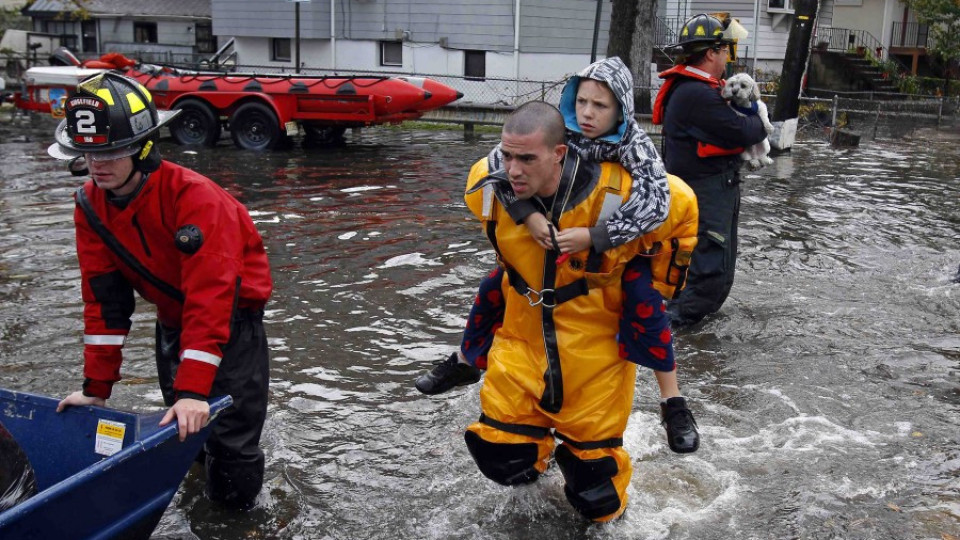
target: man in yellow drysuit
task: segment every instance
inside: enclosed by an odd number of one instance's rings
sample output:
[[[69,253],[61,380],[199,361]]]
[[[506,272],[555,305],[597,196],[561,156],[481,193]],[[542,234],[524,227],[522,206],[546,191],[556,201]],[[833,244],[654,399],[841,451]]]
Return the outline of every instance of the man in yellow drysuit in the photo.
[[[482,418],[467,428],[465,441],[482,474],[503,485],[516,485],[535,481],[544,470],[553,451],[566,483],[564,492],[571,505],[587,519],[604,522],[618,517],[626,507],[626,490],[632,471],[629,456],[621,444],[633,401],[636,365],[619,357],[616,336],[622,303],[621,278],[625,264],[639,252],[638,240],[598,254],[591,249],[558,260],[559,249],[542,249],[523,224],[512,221],[497,197],[496,183],[508,182],[518,198],[531,200],[557,230],[594,226],[622,204],[630,193],[631,177],[619,164],[582,162],[565,144],[564,119],[553,105],[533,101],[518,108],[505,121],[502,134],[503,169],[490,172],[487,159],[477,162],[470,171],[465,199],[470,209],[480,220],[508,277],[500,287],[506,304],[503,326],[497,330],[488,358],[488,370],[481,394]]]

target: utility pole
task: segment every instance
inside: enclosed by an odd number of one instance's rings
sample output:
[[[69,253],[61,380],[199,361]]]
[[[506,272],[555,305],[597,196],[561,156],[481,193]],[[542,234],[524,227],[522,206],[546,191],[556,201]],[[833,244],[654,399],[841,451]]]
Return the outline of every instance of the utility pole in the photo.
[[[596,54],[600,25],[600,21],[602,10],[602,4],[603,0],[597,0],[596,7],[595,19],[590,62],[592,65],[596,60]]]
[[[300,52],[300,4],[303,2],[308,2],[311,0],[286,0],[295,3],[295,19],[294,42],[294,47],[295,73],[300,73],[301,69]],[[333,32],[333,28],[331,24],[331,35]]]
[[[300,74],[300,2],[295,2],[295,72]]]
[[[793,0],[794,18],[788,41],[775,108],[770,118],[772,122],[783,121],[797,117],[799,110],[799,98],[810,50],[811,37],[819,6],[819,0]]]

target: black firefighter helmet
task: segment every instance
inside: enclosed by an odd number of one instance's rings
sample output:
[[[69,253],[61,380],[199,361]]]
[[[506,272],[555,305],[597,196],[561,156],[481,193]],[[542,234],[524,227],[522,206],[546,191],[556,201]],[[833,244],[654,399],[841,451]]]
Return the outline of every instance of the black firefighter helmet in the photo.
[[[56,128],[55,135],[56,142],[48,148],[48,153],[55,158],[65,160],[75,160],[82,156],[95,160],[112,160],[132,156],[136,170],[146,173],[156,170],[160,163],[159,153],[153,144],[161,126],[170,121],[180,111],[158,111],[148,90],[135,80],[113,72],[106,72],[83,79],[64,103],[65,117]]]
[[[684,53],[690,54],[727,44],[730,49],[730,61],[736,60],[736,45],[739,39],[745,38],[747,34],[746,30],[734,19],[727,17],[723,19],[713,15],[702,13],[691,17],[685,22],[680,31],[678,42],[671,46],[682,48]]]

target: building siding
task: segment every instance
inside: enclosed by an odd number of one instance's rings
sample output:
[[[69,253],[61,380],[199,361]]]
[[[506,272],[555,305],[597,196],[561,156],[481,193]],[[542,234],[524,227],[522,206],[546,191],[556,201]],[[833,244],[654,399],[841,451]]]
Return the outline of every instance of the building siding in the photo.
[[[597,3],[593,0],[524,0],[521,7],[520,51],[527,53],[547,53],[590,54],[592,44]],[[609,31],[611,2],[603,2],[597,48],[598,56],[604,56],[607,46]]]
[[[514,55],[515,0],[477,0],[468,4],[443,0],[354,0],[335,3],[336,59],[330,35],[330,1],[318,0],[300,4],[301,61],[306,68],[407,73],[413,72],[437,75],[463,76],[463,50],[485,51],[486,71],[488,79],[518,77],[530,80],[555,80],[581,69],[590,59],[596,8],[596,0],[521,0],[519,58]],[[254,0],[212,0],[214,32],[222,41],[228,36],[236,36],[240,64],[292,70],[292,62],[270,62],[270,38],[294,35],[294,3],[282,2],[267,4]],[[761,0],[758,25],[753,22],[754,0],[704,0],[698,1],[668,0],[659,8],[662,17],[681,21],[691,14],[702,12],[729,12],[752,33],[740,46],[740,56],[770,75],[780,72],[792,22],[790,14],[774,27],[774,15],[766,11],[766,0]],[[403,41],[403,66],[381,66],[379,50],[381,41]],[[603,0],[596,57],[605,57],[609,30],[611,1]],[[833,11],[833,0],[821,0],[820,25],[828,25]]]
[[[415,43],[439,43],[442,37],[448,48],[495,51],[512,51],[514,47],[515,2],[511,0],[479,0],[469,3],[452,2],[448,0],[392,1],[365,0],[335,4],[335,34],[337,39],[376,41],[402,39]],[[521,52],[589,54],[592,42],[596,4],[595,0],[523,0],[521,4]],[[295,3],[269,4],[254,0],[212,0],[214,33],[219,36],[276,37],[293,35],[295,30]],[[301,3],[300,32],[301,39],[330,39],[330,3],[322,1]],[[609,21],[610,2],[604,2],[597,49],[601,54],[606,50]]]

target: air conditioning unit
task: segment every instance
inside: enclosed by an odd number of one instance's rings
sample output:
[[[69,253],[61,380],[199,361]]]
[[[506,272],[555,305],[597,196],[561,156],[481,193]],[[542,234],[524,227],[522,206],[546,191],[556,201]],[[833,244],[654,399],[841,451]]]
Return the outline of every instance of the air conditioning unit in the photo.
[[[407,41],[411,39],[411,35],[410,31],[400,28],[395,29],[395,39],[399,41]]]
[[[444,48],[448,48],[449,46],[449,39],[447,36],[443,36],[439,38],[438,42],[440,47]]]

